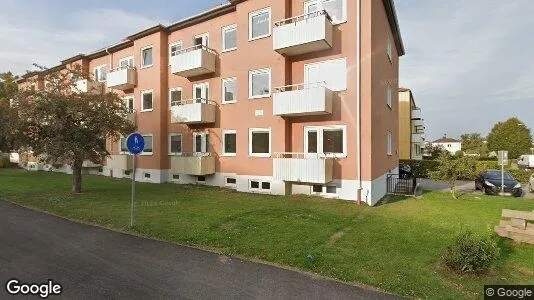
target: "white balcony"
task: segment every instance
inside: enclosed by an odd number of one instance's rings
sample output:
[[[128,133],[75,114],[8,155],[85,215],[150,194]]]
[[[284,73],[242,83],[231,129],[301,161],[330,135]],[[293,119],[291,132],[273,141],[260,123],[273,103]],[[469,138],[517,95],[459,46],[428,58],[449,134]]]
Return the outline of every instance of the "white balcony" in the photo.
[[[321,184],[325,184],[332,181],[333,167],[333,158],[329,158],[322,155],[298,153],[275,153],[273,160],[273,173],[275,179],[292,182],[297,182]]]
[[[85,79],[81,79],[83,80],[78,80],[75,87],[73,87],[73,92],[89,93],[93,93],[97,94],[102,92],[103,86],[104,85],[100,82],[92,81]]]
[[[412,121],[412,125],[417,128],[417,127],[422,128],[424,128],[424,121],[421,119],[413,119]]]
[[[273,31],[273,46],[274,50],[281,54],[291,56],[320,51],[332,48],[333,44],[333,26],[330,18],[324,10],[319,12],[315,12],[276,22]]]
[[[171,171],[176,174],[183,174],[201,176],[207,175],[215,173],[215,158],[209,153],[194,153],[190,154],[184,154],[181,156],[171,156]]]
[[[170,58],[171,70],[173,74],[188,78],[201,75],[213,73],[216,71],[216,54],[213,50],[201,45],[197,45],[180,51],[175,55]]]
[[[126,90],[134,88],[137,84],[137,76],[136,69],[131,67],[120,67],[110,71],[107,75],[106,80],[108,89],[109,88],[121,90]]]
[[[412,120],[414,120],[421,119],[422,117],[421,110],[418,108],[414,109],[412,109],[412,118],[411,116]]]
[[[211,123],[215,123],[216,103],[212,101],[204,99],[190,99],[192,100],[177,101],[171,102],[171,123],[194,124]]]
[[[87,160],[83,162],[82,167],[83,168],[99,168],[103,165],[99,164],[96,164],[91,161]]]
[[[412,143],[423,143],[425,139],[424,133],[412,133]]]
[[[275,88],[273,96],[273,114],[279,116],[292,116],[315,115],[332,114],[332,104],[333,92],[326,87],[324,83],[314,83],[312,84],[301,84]]]
[[[106,159],[106,164],[107,168],[111,169],[115,169],[130,170],[133,168],[133,156],[125,154],[120,154],[118,155],[112,155]]]

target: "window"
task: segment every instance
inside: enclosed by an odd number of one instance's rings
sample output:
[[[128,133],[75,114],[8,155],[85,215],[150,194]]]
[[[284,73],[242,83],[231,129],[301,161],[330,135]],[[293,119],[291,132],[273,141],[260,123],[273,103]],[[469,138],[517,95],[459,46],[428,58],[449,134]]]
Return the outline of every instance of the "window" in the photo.
[[[392,106],[392,88],[390,84],[388,82],[386,89],[386,102],[390,109]]]
[[[150,91],[142,91],[141,94],[142,104],[141,111],[143,112],[152,111],[153,109],[153,93],[150,89]]]
[[[254,70],[249,72],[249,98],[253,99],[256,98],[260,98],[269,97],[271,92],[271,68],[266,68],[268,69],[264,69]]]
[[[271,7],[267,8],[256,11],[249,14],[249,40],[253,40],[262,38],[267,37],[271,35]]]
[[[337,192],[337,187],[335,186],[326,186],[326,193],[329,194],[336,194]]]
[[[194,133],[193,138],[193,143],[194,153],[208,153],[210,149],[209,148],[209,134],[207,133]]]
[[[178,104],[182,99],[182,88],[171,88],[169,91],[169,108]]]
[[[178,174],[172,174],[172,180],[175,180],[176,181],[180,179],[180,175]]]
[[[228,186],[235,187],[237,183],[237,182],[236,178],[230,177],[226,177],[225,180],[225,185]]]
[[[208,33],[205,33],[198,35],[194,37],[194,41],[193,41],[195,46],[200,45],[206,46],[206,48],[209,44],[209,35]]]
[[[391,63],[392,61],[392,43],[391,38],[388,37],[387,40],[387,47],[386,51],[387,51],[386,53],[388,58]]]
[[[347,89],[347,67],[346,58],[340,58],[342,59],[329,60],[316,63],[308,64],[304,65],[304,75],[306,83],[313,83],[324,82],[329,89],[333,91],[342,91]]]
[[[123,69],[134,68],[134,60],[133,56],[129,56],[131,57],[126,57],[119,60],[119,69]]]
[[[180,155],[182,152],[182,134],[170,134],[169,137],[169,155]]]
[[[152,46],[147,46],[149,47],[142,48],[141,51],[141,68],[151,67],[153,64],[153,50]]]
[[[146,179],[150,179],[151,177],[151,173],[144,173],[144,178]]]
[[[128,153],[129,151],[127,147],[127,139],[128,138],[124,137],[120,139],[120,152],[123,153]]]
[[[271,188],[271,183],[267,181],[255,180],[250,180],[249,183],[249,189],[250,191],[269,192]]]
[[[230,25],[222,28],[222,50],[223,52],[237,49],[237,27],[234,23],[234,25]]]
[[[206,181],[206,177],[204,176],[197,176],[197,182],[201,183],[205,183]]]
[[[319,4],[317,0],[311,0],[313,1],[308,1],[304,3],[304,8],[305,14],[309,14],[315,12],[317,12],[319,9]]]
[[[153,152],[153,136],[150,134],[145,134],[147,135],[142,135],[144,139],[145,147],[144,145],[144,150],[142,154],[151,155]]]
[[[124,107],[126,107],[126,108],[130,114],[134,112],[134,97],[132,96],[128,96],[130,97],[125,97],[122,99]]]
[[[322,185],[313,185],[312,188],[312,192],[315,193],[322,193],[322,189],[323,189]]]
[[[309,127],[305,127],[305,135],[304,139],[305,153],[312,154],[323,154],[334,157],[345,157],[347,154],[346,131],[346,125],[336,125],[334,126],[327,126],[319,127],[313,126]]]
[[[100,65],[102,66],[95,67],[93,73],[94,77],[96,81],[102,82],[106,81],[107,70],[106,69],[106,65]]]
[[[223,133],[223,156],[236,156],[237,141],[236,138],[237,135],[235,130],[224,130]]]
[[[236,103],[237,101],[237,94],[236,96],[237,88],[236,79],[237,78],[233,77],[232,78],[228,78],[222,79],[222,102],[223,104],[232,103]]]
[[[169,44],[169,57],[175,56],[181,49],[182,51],[182,41],[179,41]]]
[[[194,99],[209,99],[209,83],[201,83],[199,84],[194,84],[193,87],[193,95]]]
[[[392,144],[392,136],[391,132],[388,131],[386,135],[387,139],[387,155],[392,155],[392,149],[393,145]]]
[[[250,128],[249,131],[249,155],[257,157],[270,157],[271,153],[271,128]]]
[[[347,9],[346,0],[313,0],[305,2],[305,13],[310,13],[323,10],[327,11],[332,20],[332,24],[336,25],[347,21]]]

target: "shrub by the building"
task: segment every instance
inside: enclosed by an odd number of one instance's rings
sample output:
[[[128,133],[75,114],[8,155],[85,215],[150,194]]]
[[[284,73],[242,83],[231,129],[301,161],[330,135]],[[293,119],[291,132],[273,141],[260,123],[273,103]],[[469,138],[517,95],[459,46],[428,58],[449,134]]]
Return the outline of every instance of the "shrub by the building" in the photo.
[[[494,239],[489,235],[480,235],[469,231],[465,231],[458,235],[451,244],[444,249],[441,256],[442,262],[449,268],[455,272],[465,274],[481,274],[489,270],[495,263],[499,255],[500,251]]]

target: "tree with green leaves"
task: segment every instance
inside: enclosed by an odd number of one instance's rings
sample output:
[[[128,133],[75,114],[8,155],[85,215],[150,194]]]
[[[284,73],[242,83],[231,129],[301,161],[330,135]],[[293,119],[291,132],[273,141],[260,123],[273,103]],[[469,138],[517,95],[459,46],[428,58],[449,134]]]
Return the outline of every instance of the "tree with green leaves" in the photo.
[[[532,146],[532,138],[530,130],[526,125],[517,118],[513,117],[504,122],[499,122],[495,124],[488,136],[487,141],[489,150],[492,151],[507,150],[509,158],[517,158],[521,155],[530,153],[530,149]]]
[[[439,155],[437,159],[438,164],[438,168],[434,171],[429,171],[430,178],[438,180],[443,180],[448,182],[452,196],[456,199],[458,198],[456,194],[456,185],[457,181],[462,179],[469,178],[474,178],[476,175],[476,159],[472,157],[466,156],[457,157],[445,152]]]
[[[466,154],[477,154],[482,157],[486,157],[489,152],[483,136],[479,133],[468,133],[461,135],[462,149]]]
[[[20,90],[13,98],[19,117],[17,126],[22,134],[18,142],[19,146],[30,149],[34,156],[40,157],[45,163],[54,164],[69,164],[72,168],[72,193],[80,193],[82,185],[82,169],[84,161],[89,161],[96,164],[101,164],[110,153],[106,150],[106,139],[117,141],[122,135],[127,135],[135,130],[135,126],[126,118],[128,111],[117,94],[92,91],[84,92],[77,90],[76,83],[80,79],[91,80],[81,72],[81,67],[77,67],[58,72],[49,73],[43,69],[46,85],[43,90],[25,89]]]
[[[18,77],[14,76],[11,72],[7,72],[5,73],[0,73],[0,102],[8,102],[18,90],[18,86],[16,82],[17,78]]]

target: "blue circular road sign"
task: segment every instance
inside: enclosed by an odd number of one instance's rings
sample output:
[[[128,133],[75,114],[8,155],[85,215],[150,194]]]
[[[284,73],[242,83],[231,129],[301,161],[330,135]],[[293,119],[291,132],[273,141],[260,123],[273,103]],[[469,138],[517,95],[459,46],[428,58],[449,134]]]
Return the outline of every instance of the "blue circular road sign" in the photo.
[[[127,147],[130,153],[134,155],[137,155],[143,152],[145,144],[144,139],[142,135],[138,133],[131,133],[127,138]]]

